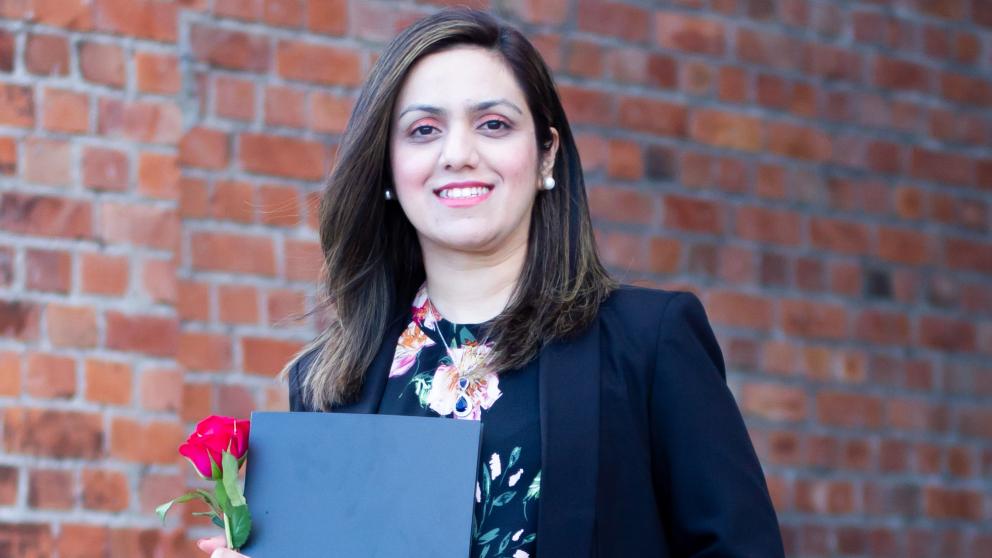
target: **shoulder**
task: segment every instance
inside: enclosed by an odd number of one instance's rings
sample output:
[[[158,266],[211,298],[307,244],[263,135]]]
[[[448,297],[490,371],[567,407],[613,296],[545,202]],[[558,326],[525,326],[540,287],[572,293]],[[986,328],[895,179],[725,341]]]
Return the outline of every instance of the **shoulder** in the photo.
[[[601,325],[627,328],[638,331],[647,331],[656,332],[670,322],[680,320],[687,313],[703,308],[697,296],[689,291],[682,291],[659,289],[623,284],[618,287],[601,305],[599,315]]]
[[[313,347],[299,355],[293,363],[289,372],[291,380],[295,378],[296,380],[301,381],[306,377],[318,356],[319,351],[319,347]]]
[[[307,411],[311,410],[306,403],[303,391],[304,382],[318,356],[319,348],[314,347],[295,358],[288,371],[288,378],[289,402],[291,411]]]
[[[686,324],[696,312],[695,308],[702,308],[698,298],[691,292],[649,288],[631,285],[621,285],[601,304],[597,319],[601,348],[609,354],[627,359],[647,359],[642,362],[644,366],[656,356],[659,347],[665,338],[686,328]],[[642,368],[640,364],[632,368]]]

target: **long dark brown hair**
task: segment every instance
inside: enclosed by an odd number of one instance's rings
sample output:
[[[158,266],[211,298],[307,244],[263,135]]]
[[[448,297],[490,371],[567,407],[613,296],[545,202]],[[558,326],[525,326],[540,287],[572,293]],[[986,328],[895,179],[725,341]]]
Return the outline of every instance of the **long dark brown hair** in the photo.
[[[389,146],[394,104],[408,71],[423,57],[456,46],[478,46],[499,54],[508,65],[526,97],[536,130],[536,148],[545,153],[552,144],[551,126],[559,131],[559,148],[552,173],[558,187],[538,193],[531,214],[526,261],[506,308],[490,322],[487,339],[494,344],[489,368],[499,371],[519,368],[535,357],[546,342],[579,333],[594,319],[602,302],[616,286],[597,256],[578,151],[550,73],[535,47],[517,30],[483,11],[449,8],[415,22],[392,40],[376,63],[359,96],[339,148],[338,159],[320,202],[320,236],[324,262],[316,311],[328,321],[319,336],[303,348],[279,374],[283,378],[301,356],[315,349],[319,352],[309,369],[301,372],[300,383],[304,400],[312,409],[326,409],[355,397],[392,320],[406,310],[425,278],[421,249],[415,230],[397,203],[384,200],[384,191],[392,186]]]

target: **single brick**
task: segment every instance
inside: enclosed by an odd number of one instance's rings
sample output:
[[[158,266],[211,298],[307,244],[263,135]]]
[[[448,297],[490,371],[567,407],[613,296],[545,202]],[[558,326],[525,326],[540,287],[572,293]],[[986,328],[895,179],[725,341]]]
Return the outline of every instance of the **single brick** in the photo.
[[[174,94],[179,92],[182,85],[177,56],[152,52],[137,52],[134,57],[136,80],[138,89],[143,92],[166,94]]]
[[[68,186],[72,180],[72,145],[67,141],[33,137],[24,141],[24,163],[23,176],[26,181],[51,186]]]
[[[302,346],[301,342],[276,339],[248,336],[243,336],[241,340],[241,347],[244,363],[244,372],[269,376],[274,376]]]
[[[332,47],[296,41],[283,41],[278,44],[276,56],[277,70],[280,76],[286,79],[304,81],[332,85],[347,85],[354,86],[360,84],[362,78],[361,71],[361,61],[359,53],[355,50],[337,47]]]
[[[120,46],[103,43],[86,42],[79,45],[79,58],[80,70],[85,80],[100,84],[118,88],[124,87],[126,81],[125,68],[125,56]]]
[[[82,164],[83,185],[96,190],[126,191],[130,183],[130,161],[126,152],[108,148],[86,146],[83,151]]]
[[[319,180],[324,177],[328,163],[326,147],[322,143],[288,137],[248,133],[240,135],[239,140],[240,145],[239,156],[240,163],[244,169],[255,173],[307,180]]]
[[[79,348],[96,347],[98,340],[98,334],[96,312],[92,307],[63,305],[52,302],[46,306],[46,319],[48,327],[48,338],[54,347],[74,347]]]
[[[31,73],[37,75],[67,75],[69,71],[69,47],[67,38],[63,36],[52,35],[32,34],[27,39],[24,60],[27,70]]]
[[[72,257],[68,251],[30,248],[26,250],[25,285],[27,289],[32,290],[67,293],[71,290],[72,269],[71,271]]]
[[[132,374],[130,365],[126,362],[120,361],[113,361],[91,358],[85,361],[84,368],[86,388],[85,393],[85,400],[101,404],[124,406],[129,405],[132,400]]]
[[[123,351],[129,351],[164,357],[174,356],[177,352],[179,335],[178,322],[175,318],[136,314],[126,314],[116,311],[108,311],[105,316],[106,324],[106,346],[111,349]]]
[[[71,133],[86,133],[89,128],[89,96],[84,93],[78,93],[70,91],[46,88],[44,93],[43,108],[43,127],[49,131]]]
[[[211,270],[274,276],[276,271],[274,248],[272,238],[267,236],[254,236],[215,232],[198,232],[193,234],[191,241],[192,249],[192,264],[194,269]]]
[[[216,170],[227,166],[229,155],[227,135],[222,132],[204,128],[193,128],[185,134],[179,144],[179,164],[189,166]]]

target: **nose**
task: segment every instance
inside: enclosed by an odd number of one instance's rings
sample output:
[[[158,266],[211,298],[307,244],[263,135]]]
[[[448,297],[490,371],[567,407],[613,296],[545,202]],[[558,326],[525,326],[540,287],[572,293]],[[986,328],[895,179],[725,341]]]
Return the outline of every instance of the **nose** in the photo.
[[[465,167],[475,167],[478,163],[478,156],[476,139],[472,131],[465,126],[452,126],[448,134],[444,137],[442,151],[440,155],[439,162],[444,169],[449,170]]]

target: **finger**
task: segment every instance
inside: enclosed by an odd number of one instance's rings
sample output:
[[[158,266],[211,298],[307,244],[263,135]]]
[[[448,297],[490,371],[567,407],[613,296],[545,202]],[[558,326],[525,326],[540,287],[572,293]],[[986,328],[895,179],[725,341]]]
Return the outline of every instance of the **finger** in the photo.
[[[236,552],[232,550],[225,548],[217,548],[210,556],[210,558],[249,558],[244,555]]]
[[[209,554],[220,548],[224,548],[226,545],[226,539],[224,535],[221,535],[213,537],[197,540],[197,545],[201,550]]]

